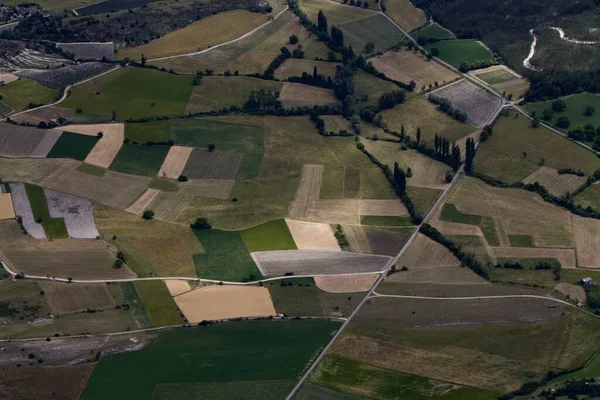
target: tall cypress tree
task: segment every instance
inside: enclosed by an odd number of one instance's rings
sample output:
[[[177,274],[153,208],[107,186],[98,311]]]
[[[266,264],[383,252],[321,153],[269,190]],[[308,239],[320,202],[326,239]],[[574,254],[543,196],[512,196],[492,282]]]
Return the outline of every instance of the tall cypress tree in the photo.
[[[395,162],[394,165],[394,185],[396,189],[399,193],[404,194],[406,190],[406,176],[404,172],[399,166],[397,162]]]
[[[465,166],[465,171],[467,174],[471,174],[473,167],[473,161],[476,153],[475,144],[474,140],[472,138],[468,138],[466,142]]]
[[[328,24],[327,19],[322,10],[319,10],[318,17],[318,22],[317,26],[318,30],[326,32],[328,31]]]
[[[313,69],[313,79],[316,80],[318,76],[318,72],[316,64]]]
[[[421,139],[421,131],[420,127],[417,127],[416,137],[416,141],[417,145],[420,145]]]

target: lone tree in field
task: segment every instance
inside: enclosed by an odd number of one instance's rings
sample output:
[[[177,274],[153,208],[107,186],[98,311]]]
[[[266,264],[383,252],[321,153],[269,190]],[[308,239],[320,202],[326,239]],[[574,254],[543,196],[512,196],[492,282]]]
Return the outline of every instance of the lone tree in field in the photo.
[[[209,144],[208,146],[208,150],[209,152],[213,152],[215,150],[216,146],[213,144]]]
[[[584,116],[589,117],[591,117],[595,112],[595,108],[589,105],[585,107]]]
[[[556,121],[556,126],[562,129],[567,129],[570,125],[570,120],[569,118],[565,116],[560,116]]]
[[[375,49],[375,47],[374,43],[370,42],[367,42],[364,47],[365,53],[373,53]]]
[[[531,126],[534,128],[538,128],[540,124],[540,121],[538,117],[536,115],[532,120]]]
[[[201,217],[198,217],[194,223],[190,224],[190,227],[195,230],[209,230],[213,227],[207,222],[209,221],[205,218]]]
[[[141,65],[144,66],[146,65],[147,59],[143,53],[141,55]]]
[[[558,112],[562,112],[566,110],[567,106],[566,102],[564,100],[558,99],[554,101],[553,100],[551,107],[553,111]]]
[[[289,38],[289,43],[292,45],[294,45],[298,43],[298,39],[297,35],[291,35]]]
[[[155,215],[154,211],[150,210],[145,210],[142,215],[142,218],[146,220],[151,220],[153,219]]]
[[[313,79],[315,79],[315,81],[318,77],[318,70],[316,64],[313,68]]]
[[[394,171],[393,175],[394,179],[394,186],[399,193],[401,194],[405,193],[406,189],[406,176],[404,172],[399,166],[399,165],[396,161],[394,164]]]
[[[113,268],[118,269],[122,268],[124,264],[123,260],[118,258],[114,261],[113,266]]]
[[[99,139],[103,138],[103,132],[98,132],[97,134],[97,138]]]
[[[318,22],[317,27],[319,31],[322,31],[327,32],[328,30],[328,24],[327,19],[322,10],[319,10],[318,17]]]

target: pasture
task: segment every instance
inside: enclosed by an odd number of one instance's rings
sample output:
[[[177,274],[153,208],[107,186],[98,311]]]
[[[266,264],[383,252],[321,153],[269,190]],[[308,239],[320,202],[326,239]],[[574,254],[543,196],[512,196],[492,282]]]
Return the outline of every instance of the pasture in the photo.
[[[532,128],[529,120],[513,110],[507,117],[500,116],[493,126],[493,133],[490,138],[479,146],[474,162],[475,170],[489,175],[495,178],[511,183],[524,179],[538,169],[543,158],[543,165],[556,169],[569,168],[576,170],[581,170],[588,176],[600,167],[600,160],[591,152],[550,131],[544,127]]]
[[[237,10],[218,13],[196,21],[185,27],[172,32],[141,46],[130,48],[124,48],[118,51],[116,56],[119,60],[128,57],[134,60],[139,60],[142,54],[151,61],[156,58],[185,54],[204,50],[218,44],[224,43],[237,38],[245,34],[260,25],[268,21],[268,17],[261,13],[254,13],[244,10]]]
[[[375,44],[374,52],[383,52],[389,49],[398,43],[403,37],[400,31],[382,15],[378,14],[371,14],[370,16],[339,25],[346,34],[345,38],[345,42],[349,42],[357,52],[367,53],[365,49],[365,44],[369,42]]]
[[[407,194],[411,200],[424,215],[429,212],[435,203],[442,193],[442,189],[434,189],[425,187],[409,186],[407,188]]]
[[[408,32],[415,30],[427,22],[427,18],[424,11],[414,6],[410,0],[388,0],[385,4],[387,14],[397,23]]]
[[[177,120],[172,122],[172,138],[177,145],[207,149],[209,144],[214,144],[217,151],[233,152],[243,156],[240,167],[239,179],[249,179],[254,178],[258,175],[264,152],[264,128],[254,123],[246,123],[242,121],[222,119],[193,119]]]
[[[121,148],[114,160],[110,165],[110,169],[117,172],[128,174],[152,177],[157,175],[170,150],[170,146],[152,146],[148,147],[126,143]]]
[[[407,50],[391,50],[381,55],[369,59],[373,64],[377,70],[384,73],[387,77],[407,84],[412,81],[416,82],[415,91],[421,90],[423,86],[435,85],[436,82],[441,85],[458,79],[458,75],[436,62],[428,60],[420,53]]]
[[[278,92],[282,91],[282,83],[255,78],[234,76],[204,76],[200,85],[194,86],[185,109],[185,113],[190,113],[204,111],[216,110],[233,106],[242,107],[247,100],[251,92],[262,89],[274,92]]]
[[[333,79],[335,77],[336,67],[340,65],[339,63],[304,59],[289,58],[275,71],[275,79],[285,80],[293,76],[301,76],[304,72],[312,76],[315,66],[317,69],[317,73]]]
[[[567,104],[565,111],[561,112],[554,112],[549,123],[555,126],[556,120],[562,116],[566,116],[571,121],[570,129],[581,127],[587,124],[591,124],[597,127],[600,125],[600,115],[596,112],[589,117],[584,114],[586,106],[591,106],[600,111],[600,95],[586,92],[561,98]],[[523,107],[530,113],[535,112],[541,118],[542,112],[551,108],[552,100],[544,102],[538,102],[528,103]]]
[[[262,317],[275,316],[276,312],[270,297],[269,291],[266,287],[250,286],[229,286],[207,286],[176,296],[174,299],[177,305],[182,312],[189,323],[198,323],[202,321],[218,320],[234,318],[253,317]]]
[[[441,88],[432,93],[435,95],[449,100],[454,108],[467,114],[467,122],[477,128],[481,128],[491,123],[499,110],[502,103],[500,99],[485,90],[465,79],[461,81]]]
[[[405,127],[407,134],[414,138],[416,137],[416,131],[419,126],[422,132],[421,140],[428,143],[429,147],[433,147],[434,139],[435,134],[445,137],[451,142],[456,141],[468,135],[474,131],[474,128],[468,124],[459,122],[439,111],[435,105],[431,103],[423,96],[419,96],[405,102],[391,109],[382,112],[383,120],[388,123],[389,128],[399,132],[402,124]]]
[[[240,234],[249,252],[275,250],[291,250],[297,248],[293,237],[284,219],[278,219],[240,231]]]
[[[27,109],[30,105],[42,105],[52,103],[58,95],[58,90],[52,90],[27,80],[21,79],[0,87],[0,94],[4,103],[16,111],[21,111]]]
[[[111,116],[114,110],[118,119],[136,119],[153,116],[174,115],[183,115],[186,110],[186,106],[192,92],[192,76],[178,76],[150,69],[130,67],[125,67],[71,89],[71,95],[60,106],[72,109],[81,109],[86,113]]]
[[[99,140],[97,137],[64,131],[61,135],[47,155],[47,158],[71,158],[80,161],[85,160]]]
[[[579,194],[574,198],[576,203],[586,207],[590,206],[595,209],[600,209],[600,184],[594,184],[589,187]]]
[[[445,40],[426,44],[425,47],[430,52],[434,47],[439,50],[439,58],[456,68],[458,68],[462,62],[471,63],[479,61],[494,61],[493,55],[489,49],[477,41],[469,39],[457,39],[453,40]]]
[[[154,121],[143,123],[126,123],[124,132],[125,138],[130,140],[132,142],[136,142],[140,144],[145,144],[149,142],[165,142],[171,139],[170,138],[171,120],[162,120],[160,121]]]
[[[435,42],[440,40],[451,39],[454,37],[453,33],[443,27],[437,23],[433,22],[422,28],[412,32],[412,36],[416,39],[424,38],[426,40],[431,39]]]
[[[138,327],[141,328],[149,328],[154,327],[144,304],[140,298],[138,291],[134,282],[121,282],[118,286],[122,292],[124,298],[124,302],[127,306]]]
[[[372,106],[377,107],[379,97],[384,93],[391,92],[399,88],[396,85],[390,82],[378,78],[359,69],[354,75],[353,78],[355,96],[361,101],[354,107],[358,111],[361,107]],[[366,96],[366,102],[361,100]]]
[[[138,281],[134,284],[142,302],[152,322],[155,327],[174,325],[180,324],[183,322],[178,312],[177,307],[170,294],[164,281]]]
[[[104,399],[108,395],[115,399],[126,399],[132,396],[149,398],[158,391],[166,399],[177,393],[178,398],[193,399],[198,390],[208,397],[218,399],[231,399],[230,395],[244,393],[244,398],[274,400],[280,398],[289,392],[309,361],[329,340],[332,333],[339,327],[339,323],[325,320],[291,321],[246,321],[164,331],[141,350],[103,357],[95,369],[81,397],[82,400]]]
[[[250,255],[247,249],[240,233],[231,231],[223,231],[215,229],[204,231],[195,230],[194,233],[200,242],[205,251],[205,254],[195,254],[193,257],[194,264],[197,276],[208,279],[231,281],[254,280],[260,279],[261,275]]]
[[[328,89],[297,83],[285,83],[282,88],[279,99],[284,107],[288,108],[318,105],[334,105],[338,103],[338,101],[333,91]]]

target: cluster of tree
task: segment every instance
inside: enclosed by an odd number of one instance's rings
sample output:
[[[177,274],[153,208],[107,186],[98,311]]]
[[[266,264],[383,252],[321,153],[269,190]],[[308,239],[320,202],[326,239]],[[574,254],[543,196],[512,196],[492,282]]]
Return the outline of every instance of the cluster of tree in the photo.
[[[277,55],[271,62],[267,68],[262,75],[263,79],[274,79],[274,71],[280,66],[288,59],[291,58],[292,55],[287,47],[283,46],[280,50],[280,54]]]
[[[364,0],[364,2],[360,0],[343,0],[344,5],[345,4],[348,4],[352,6],[361,7],[365,8],[365,9],[369,7],[368,1],[366,0]]]
[[[581,177],[585,176],[584,172],[580,170],[575,170],[571,168],[560,168],[562,169],[558,169],[558,174],[567,174],[576,175]]]
[[[327,77],[323,74],[319,74],[316,66],[314,66],[312,75],[305,72],[303,72],[301,76],[292,76],[288,78],[288,81],[293,82],[301,83],[309,85],[314,86],[330,89],[333,87],[333,81],[331,77]]]
[[[586,398],[600,398],[600,383],[596,383],[596,379],[592,378],[591,379],[571,380],[565,382],[564,385],[557,388],[543,390],[540,394],[540,398],[547,400],[555,400],[563,398],[573,399]]]
[[[461,62],[459,66],[459,71],[463,73],[465,73],[471,70],[481,69],[490,67],[497,64],[497,60],[493,60],[489,59],[491,60],[482,60],[474,61],[469,63],[465,62]]]
[[[540,101],[564,96],[577,93],[585,92],[600,93],[600,68],[595,70],[578,70],[568,71],[551,69],[539,71],[529,76],[531,84],[530,88],[524,96],[527,102]]]
[[[436,134],[434,137],[434,151],[437,156],[436,159],[442,159],[456,170],[460,167],[461,161],[460,147],[454,143],[451,145],[448,139],[442,136]],[[422,147],[421,145],[418,147]]]
[[[416,86],[416,82],[412,79],[408,84],[389,78],[383,73],[377,70],[371,62],[366,60],[362,55],[359,55],[356,60],[356,66],[366,72],[378,78],[391,82],[404,89],[409,91],[413,91]]]
[[[343,250],[347,250],[351,247],[341,225],[339,223],[336,227],[336,231],[334,235],[338,243],[342,249]]]
[[[447,114],[452,117],[461,122],[465,122],[468,117],[466,113],[454,108],[450,100],[432,94],[427,96],[428,100],[432,103],[437,105],[439,110]]]
[[[540,261],[534,265],[533,270],[553,270],[554,279],[558,281],[561,277],[561,265],[559,261],[554,262]],[[495,267],[496,268],[514,269],[521,270],[527,269],[526,266],[517,261],[511,262],[506,262],[502,264],[496,264]]]
[[[462,251],[461,247],[441,234],[437,229],[426,223],[419,228],[419,232],[427,236],[431,239],[443,245],[449,250],[460,260],[462,265],[467,267],[480,276],[489,281],[489,273],[488,268],[476,259],[473,254],[469,254]]]
[[[600,127],[596,128],[591,124],[586,124],[585,126],[576,128],[568,132],[568,136],[573,140],[582,141],[588,142],[592,144],[595,150],[600,150]]]
[[[406,98],[406,93],[402,90],[393,90],[392,92],[388,92],[384,93],[379,97],[378,102],[378,108],[377,112],[392,108],[396,105],[404,102]]]
[[[263,89],[251,92],[247,101],[243,104],[243,109],[248,112],[259,112],[268,113],[283,109],[281,102],[279,100],[279,92],[273,92]]]
[[[190,228],[194,230],[208,230],[212,229],[212,227],[209,223],[207,219],[203,217],[198,217],[194,222],[190,224]]]
[[[482,132],[480,136],[480,141],[485,142],[483,141],[487,141],[492,134],[493,133],[493,129],[491,125],[486,125],[482,130]]]
[[[393,185],[397,192],[401,193],[405,193],[406,191],[406,175],[403,170],[404,169],[400,168],[398,162],[394,162],[393,179]]]
[[[351,66],[347,65],[337,66],[336,69],[335,76],[333,80],[333,89],[336,96],[339,100],[344,100],[348,96],[352,96],[354,93],[353,74],[354,72]]]
[[[125,263],[125,257],[123,252],[119,251],[118,253],[117,251],[117,257],[114,262],[113,264],[113,268],[118,269],[122,268]]]
[[[343,31],[335,26],[332,26],[331,31],[331,39],[333,46],[342,47],[344,46],[344,36]]]

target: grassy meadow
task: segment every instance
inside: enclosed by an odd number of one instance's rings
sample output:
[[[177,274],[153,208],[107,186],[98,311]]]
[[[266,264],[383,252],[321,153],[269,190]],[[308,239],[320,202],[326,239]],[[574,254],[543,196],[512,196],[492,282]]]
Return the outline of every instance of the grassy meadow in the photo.
[[[249,252],[275,250],[290,250],[297,249],[293,238],[284,219],[278,219],[250,228],[248,228],[240,232],[242,238]]]
[[[429,39],[440,40],[452,39],[454,35],[449,31],[444,28],[435,22],[413,32],[412,31],[412,36],[418,40],[420,38],[424,38],[425,40]]]
[[[177,307],[168,290],[164,282],[160,280],[154,281],[141,281],[135,282],[135,286],[142,302],[150,319],[155,327],[174,325],[184,323],[178,312]]]
[[[109,169],[119,172],[136,175],[147,176],[156,176],[160,169],[169,151],[170,146],[150,146],[148,147],[129,143],[125,143],[111,164]]]
[[[584,92],[562,98],[565,102],[567,106],[565,111],[561,112],[554,112],[551,121],[546,121],[555,126],[556,121],[559,117],[564,116],[568,117],[570,121],[569,129],[580,127],[590,123],[596,127],[600,127],[600,95],[591,93]],[[535,112],[541,118],[543,111],[551,108],[553,100],[543,102],[537,102],[525,104],[524,107],[529,113]],[[583,115],[587,106],[592,106],[596,111],[590,116]]]
[[[17,111],[26,110],[30,105],[44,105],[54,102],[60,91],[50,89],[27,80],[20,79],[0,87],[1,100],[7,105]]]
[[[96,138],[98,137],[68,132],[63,132],[58,140],[47,155],[47,158],[70,158],[81,161],[85,160],[85,159],[100,139]]]
[[[414,6],[410,0],[389,0],[385,2],[386,9],[386,13],[405,30],[410,32],[418,28],[427,22],[427,18],[424,11]]]
[[[472,63],[478,61],[494,60],[493,55],[485,46],[474,40],[466,39],[464,40],[446,40],[427,44],[425,48],[430,51],[434,48],[436,48],[440,51],[438,58],[448,63],[457,69],[462,62]]]

